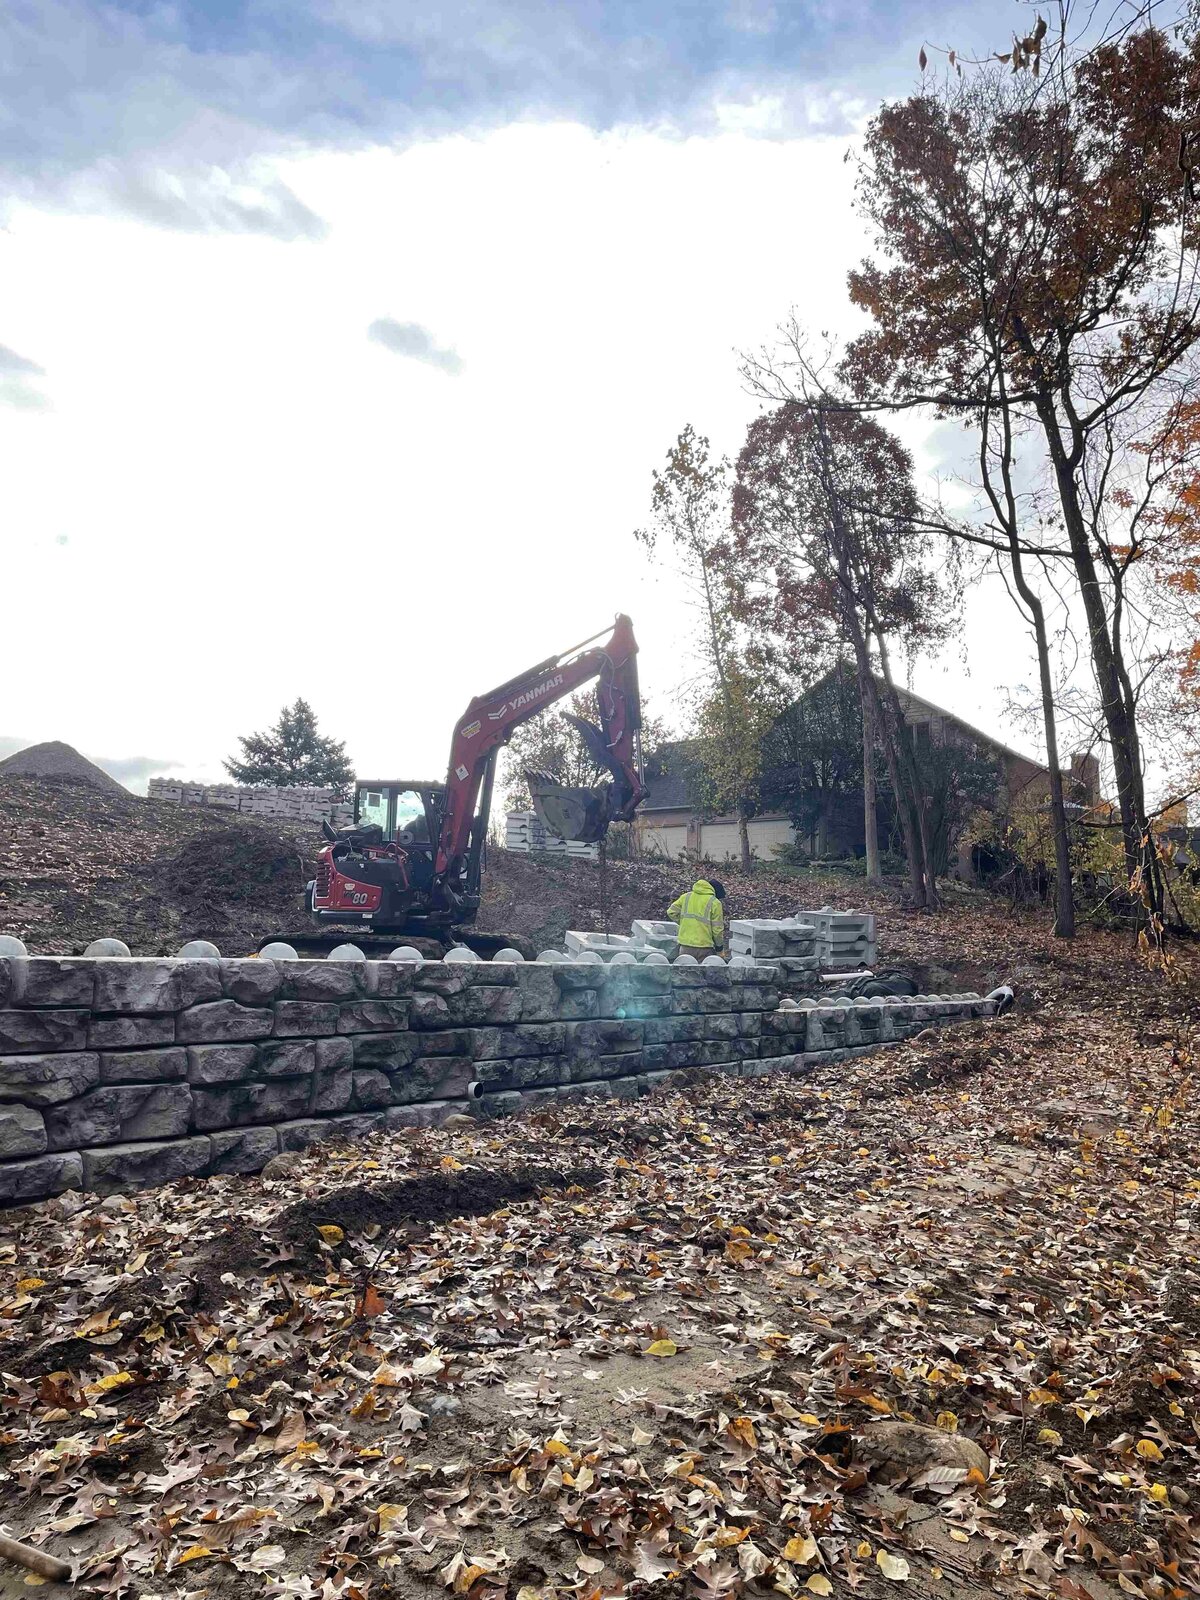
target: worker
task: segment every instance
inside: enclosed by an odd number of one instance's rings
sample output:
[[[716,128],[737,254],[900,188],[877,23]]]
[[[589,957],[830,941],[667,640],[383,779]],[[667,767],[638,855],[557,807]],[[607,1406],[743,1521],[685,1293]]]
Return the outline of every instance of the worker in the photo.
[[[679,950],[681,954],[689,954],[700,960],[709,955],[721,953],[724,946],[723,885],[701,878],[694,883],[690,891],[681,894],[668,909],[667,916],[679,924]]]

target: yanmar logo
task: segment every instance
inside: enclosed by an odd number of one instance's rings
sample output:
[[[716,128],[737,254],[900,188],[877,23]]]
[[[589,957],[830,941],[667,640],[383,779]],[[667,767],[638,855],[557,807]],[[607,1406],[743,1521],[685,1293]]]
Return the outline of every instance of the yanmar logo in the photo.
[[[543,697],[551,690],[562,685],[564,680],[561,672],[537,687],[529,690],[517,696],[508,703],[508,710],[515,711]]]

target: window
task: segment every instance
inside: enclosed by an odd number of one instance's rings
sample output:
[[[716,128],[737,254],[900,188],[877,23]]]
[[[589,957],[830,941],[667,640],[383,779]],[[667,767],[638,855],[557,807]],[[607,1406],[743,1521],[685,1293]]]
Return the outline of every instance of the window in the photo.
[[[357,820],[360,826],[377,825],[386,833],[388,822],[387,816],[389,795],[386,789],[360,791]]]
[[[424,802],[418,790],[402,790],[397,792],[395,803],[395,831],[397,839],[403,844],[430,842]]]

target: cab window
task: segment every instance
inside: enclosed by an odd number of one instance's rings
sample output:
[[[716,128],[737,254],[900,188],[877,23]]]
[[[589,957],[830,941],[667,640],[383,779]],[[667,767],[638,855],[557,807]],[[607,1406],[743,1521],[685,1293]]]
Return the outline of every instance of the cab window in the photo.
[[[429,843],[429,836],[424,801],[418,790],[401,790],[396,794],[395,833],[400,843]]]
[[[379,788],[359,791],[359,797],[357,821],[360,826],[374,824],[379,826],[386,835],[388,824],[388,811],[389,793],[387,789]]]

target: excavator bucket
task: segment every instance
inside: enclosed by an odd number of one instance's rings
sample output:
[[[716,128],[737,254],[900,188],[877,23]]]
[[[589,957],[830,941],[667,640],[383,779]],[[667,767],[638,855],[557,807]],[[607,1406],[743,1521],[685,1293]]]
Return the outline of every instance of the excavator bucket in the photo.
[[[529,771],[526,775],[535,811],[548,833],[569,840],[583,842],[598,842],[607,835],[610,817],[608,784],[593,788],[570,787],[558,784],[549,773]]]

